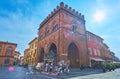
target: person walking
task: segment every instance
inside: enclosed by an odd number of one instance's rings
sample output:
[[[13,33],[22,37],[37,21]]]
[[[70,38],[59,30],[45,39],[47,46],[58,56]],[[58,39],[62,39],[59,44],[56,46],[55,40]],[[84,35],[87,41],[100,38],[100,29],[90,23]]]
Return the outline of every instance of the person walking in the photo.
[[[31,62],[29,65],[28,63],[28,68],[29,74],[33,74]]]

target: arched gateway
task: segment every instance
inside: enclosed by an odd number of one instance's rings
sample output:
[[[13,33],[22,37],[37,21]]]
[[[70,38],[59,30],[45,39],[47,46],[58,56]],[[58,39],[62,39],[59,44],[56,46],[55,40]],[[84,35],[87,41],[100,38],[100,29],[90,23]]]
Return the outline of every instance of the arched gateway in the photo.
[[[44,54],[44,48],[42,48],[41,47],[40,52],[39,62],[44,62],[44,56],[45,52]]]
[[[53,65],[57,65],[57,48],[55,44],[53,42],[50,46],[49,50],[46,54],[45,52],[44,59],[44,61],[47,62],[53,63]]]
[[[77,46],[73,43],[71,43],[68,47],[68,59],[70,62],[70,67],[72,68],[76,68],[80,67],[80,61],[79,54]]]
[[[53,64],[56,65],[57,63],[57,48],[55,44],[53,42],[50,47],[49,52],[50,53],[53,55]]]

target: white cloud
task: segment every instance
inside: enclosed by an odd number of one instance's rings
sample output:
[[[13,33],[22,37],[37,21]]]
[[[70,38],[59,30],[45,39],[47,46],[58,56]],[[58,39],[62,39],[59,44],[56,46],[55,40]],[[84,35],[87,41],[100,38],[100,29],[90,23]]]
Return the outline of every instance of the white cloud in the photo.
[[[35,19],[35,18],[33,15],[30,19],[28,16],[22,16],[24,15],[20,12],[15,13],[11,13],[5,12],[7,13],[3,12],[6,14],[8,14],[7,16],[9,17],[1,17],[0,20],[0,25],[2,28],[0,29],[1,31],[0,30],[1,37],[5,37],[4,38],[0,38],[0,40],[5,41],[14,42],[18,44],[17,50],[21,50],[20,51],[22,54],[25,48],[26,49],[28,44],[33,38],[37,36],[37,30],[38,32],[37,28],[38,30],[38,25],[36,25],[39,20]]]

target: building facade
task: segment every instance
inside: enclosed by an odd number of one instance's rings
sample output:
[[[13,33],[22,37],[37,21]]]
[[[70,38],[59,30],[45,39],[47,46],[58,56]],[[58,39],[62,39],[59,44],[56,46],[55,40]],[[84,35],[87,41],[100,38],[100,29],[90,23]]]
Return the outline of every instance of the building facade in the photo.
[[[20,62],[20,55],[21,55],[19,51],[15,51],[14,56],[14,65],[18,65]]]
[[[31,63],[33,67],[34,65],[35,67],[36,61],[37,56],[36,58],[37,53],[38,39],[37,37],[33,39],[29,44],[29,49],[25,49],[24,54],[24,63],[29,64]]]
[[[25,49],[24,54],[24,64],[26,64],[30,63],[30,56],[29,49]]]
[[[69,62],[70,67],[80,67],[80,65],[83,65],[88,66],[89,62],[88,52],[87,45],[86,30],[85,26],[85,22],[84,15],[82,15],[70,7],[67,6],[69,5],[64,5],[64,3],[60,3],[60,6],[56,6],[58,7],[52,12],[47,17],[40,25],[38,33],[38,49],[37,58],[37,62],[52,62],[55,66],[59,61]]]
[[[30,46],[29,51],[29,57],[30,55],[29,59],[30,57],[29,61],[31,64],[32,62],[32,66],[34,66],[36,61],[37,48],[38,44],[38,38],[37,37],[35,38],[29,43],[29,48]]]
[[[111,62],[115,61],[115,54],[111,51],[110,50],[108,46],[104,43],[103,43],[101,47],[102,52],[101,50],[102,53],[102,58],[107,62]]]
[[[1,66],[8,65],[13,65],[14,61],[14,58],[15,50],[17,46],[17,44],[13,43],[0,41],[0,64]]]
[[[101,63],[105,61],[102,56],[102,54],[105,54],[101,52],[101,46],[103,43],[103,39],[100,37],[88,31],[86,31],[87,39],[88,47],[89,53],[89,57],[90,67],[100,67],[101,64],[103,64]]]

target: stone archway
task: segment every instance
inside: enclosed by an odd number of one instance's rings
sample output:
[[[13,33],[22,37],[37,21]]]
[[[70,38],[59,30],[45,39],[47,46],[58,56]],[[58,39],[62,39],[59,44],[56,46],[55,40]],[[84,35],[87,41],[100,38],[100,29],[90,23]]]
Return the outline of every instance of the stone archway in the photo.
[[[42,48],[41,47],[40,52],[39,62],[44,62],[44,56],[45,52],[44,54],[44,48]]]
[[[76,68],[80,67],[80,61],[78,47],[74,44],[76,43],[70,43],[70,45],[68,47],[68,59],[70,62],[70,67],[72,68]]]
[[[53,54],[54,59],[53,62],[54,65],[57,65],[57,48],[55,44],[53,43],[50,45],[49,52],[47,52]]]

